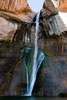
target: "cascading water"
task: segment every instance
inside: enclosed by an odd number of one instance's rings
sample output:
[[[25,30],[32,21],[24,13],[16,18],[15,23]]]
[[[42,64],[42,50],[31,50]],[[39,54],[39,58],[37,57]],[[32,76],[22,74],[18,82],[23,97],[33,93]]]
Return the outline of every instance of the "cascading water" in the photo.
[[[30,79],[31,80],[27,82],[29,82],[27,85],[27,94],[26,92],[25,96],[31,96],[32,94],[32,93],[36,79],[37,73],[40,67],[42,62],[44,59],[44,53],[39,49],[38,48],[38,36],[39,26],[39,22],[40,12],[39,12],[36,17],[36,27],[35,38],[35,42],[33,43],[35,43],[34,47],[35,45],[34,49],[33,62],[31,63],[33,63],[31,67],[32,67],[31,75]],[[27,75],[28,75],[28,71],[27,70]],[[28,76],[27,77],[28,80]]]
[[[38,33],[39,27],[39,23],[40,11],[37,15],[36,20],[36,26],[35,39],[35,45],[34,54],[33,65],[31,78],[31,80],[30,84],[31,82],[30,86],[29,95],[31,96],[34,85],[34,84],[36,80],[37,68],[37,60],[38,48],[37,42],[38,38]]]
[[[35,39],[35,43],[34,56],[33,62],[32,73],[30,83],[30,88],[27,95],[30,96],[31,96],[34,85],[36,80],[37,68],[37,60],[38,48],[37,42],[38,38],[38,33],[39,27],[39,23],[40,11],[37,15],[36,20],[36,26]]]
[[[34,54],[33,65],[32,72],[31,81],[29,94],[30,96],[32,93],[32,89],[33,91],[34,84],[36,80],[37,68],[37,60],[38,48],[37,42],[38,38],[38,33],[39,27],[39,23],[40,11],[37,15],[36,20],[36,26],[35,39],[35,47]]]

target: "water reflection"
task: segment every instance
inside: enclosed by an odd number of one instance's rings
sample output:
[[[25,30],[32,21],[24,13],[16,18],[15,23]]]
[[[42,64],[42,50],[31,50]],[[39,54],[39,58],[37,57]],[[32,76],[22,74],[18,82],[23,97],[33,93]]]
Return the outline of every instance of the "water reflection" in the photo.
[[[67,100],[67,98],[55,97],[0,97],[0,100],[6,100],[4,99],[9,100]]]

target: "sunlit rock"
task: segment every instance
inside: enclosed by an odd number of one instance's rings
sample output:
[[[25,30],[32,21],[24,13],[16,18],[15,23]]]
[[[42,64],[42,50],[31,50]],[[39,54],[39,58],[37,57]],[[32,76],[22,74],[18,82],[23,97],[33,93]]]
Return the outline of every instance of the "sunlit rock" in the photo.
[[[44,23],[45,25],[45,19],[47,19],[48,23],[49,30],[48,28],[49,32],[50,35],[56,34],[54,35],[59,35],[63,33],[61,32],[66,32],[67,30],[67,13],[61,12],[58,11],[58,10],[61,5],[61,2],[57,0],[58,1],[54,0],[45,0],[44,5],[43,3],[42,14]],[[65,6],[64,5],[65,9],[66,9],[66,6]],[[62,2],[63,5],[64,3],[65,2]],[[60,11],[62,11],[61,9]],[[66,5],[66,2],[65,4]]]
[[[12,41],[14,35],[18,27],[18,23],[17,25],[16,21],[21,23],[24,22],[31,22],[33,18],[33,17],[35,14],[31,9],[28,4],[27,1],[28,0],[0,0],[0,40],[8,40]],[[14,22],[12,21],[15,20]]]
[[[32,11],[27,2],[27,0],[0,0],[0,13],[7,14],[8,16],[15,17],[21,20],[21,21],[28,22],[32,21],[32,17],[33,17],[35,13]]]
[[[27,5],[28,7],[27,0],[0,0],[0,9],[2,10],[14,12],[22,10],[24,10],[25,7],[26,9]]]
[[[8,40],[6,41],[11,40],[12,42],[12,39],[15,33],[17,28],[18,28],[18,25],[15,23],[11,23],[13,22],[9,21],[2,17],[0,17],[0,40]]]
[[[67,12],[67,0],[60,0],[60,1],[58,9],[60,11]]]
[[[67,0],[51,0],[57,10],[65,12],[67,12]]]

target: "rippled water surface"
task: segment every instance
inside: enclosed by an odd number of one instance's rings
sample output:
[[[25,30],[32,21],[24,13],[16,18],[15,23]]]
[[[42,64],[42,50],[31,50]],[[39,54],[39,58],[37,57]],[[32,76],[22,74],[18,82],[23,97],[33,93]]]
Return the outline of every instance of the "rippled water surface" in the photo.
[[[0,100],[67,100],[67,98],[57,97],[1,97]]]

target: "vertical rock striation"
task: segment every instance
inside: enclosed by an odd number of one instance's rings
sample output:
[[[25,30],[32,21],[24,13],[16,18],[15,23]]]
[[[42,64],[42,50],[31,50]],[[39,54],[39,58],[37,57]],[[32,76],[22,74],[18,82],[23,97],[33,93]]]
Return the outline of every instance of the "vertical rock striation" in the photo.
[[[0,0],[0,40],[12,40],[13,37],[18,27],[18,23],[16,22],[21,22],[19,23],[24,22],[31,22],[33,18],[33,17],[35,14],[31,9],[28,4],[27,1],[28,0]]]
[[[0,0],[0,8],[1,10],[5,10],[15,12],[19,10],[22,10],[28,6],[27,1],[28,0]]]
[[[60,35],[62,32],[66,32],[67,31],[67,20],[66,20],[67,19],[66,16],[67,16],[67,14],[63,12],[61,13],[61,11],[67,11],[67,10],[64,10],[64,9],[67,9],[65,8],[65,5],[66,5],[66,1],[62,2],[58,0],[45,0],[44,4],[43,4],[43,8],[42,8],[42,17],[43,17],[43,22],[45,27],[45,18],[47,20],[47,25],[48,25],[49,29],[48,29],[50,31],[48,34],[53,35],[55,33],[56,35]],[[61,6],[64,5],[63,7]],[[60,9],[60,12],[59,12]],[[64,4],[65,3],[65,5]],[[64,8],[63,8],[64,7]]]

